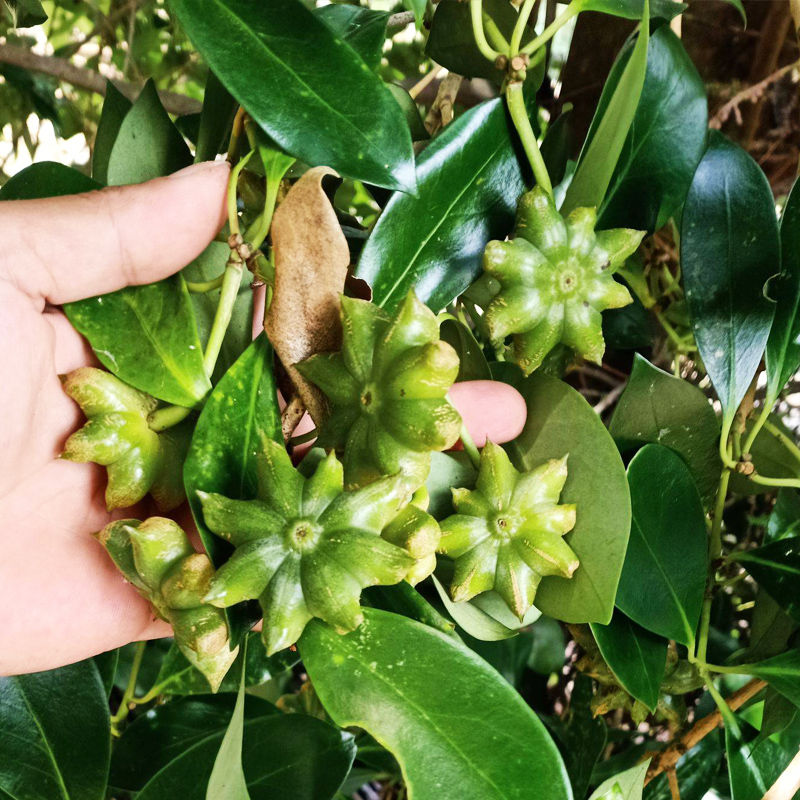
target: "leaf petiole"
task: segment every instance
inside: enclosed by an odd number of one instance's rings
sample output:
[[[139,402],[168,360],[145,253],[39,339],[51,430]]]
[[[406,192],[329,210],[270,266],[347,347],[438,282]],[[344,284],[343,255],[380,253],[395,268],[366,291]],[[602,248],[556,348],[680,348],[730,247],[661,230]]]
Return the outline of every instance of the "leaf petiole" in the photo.
[[[586,0],[573,0],[561,14],[550,25],[546,27],[542,33],[522,48],[519,53],[531,54],[540,48],[545,44],[562,28],[573,18],[581,12]]]
[[[506,101],[511,118],[517,131],[530,164],[537,184],[542,187],[552,198],[553,194],[552,184],[539,148],[537,140],[529,119],[523,96],[523,81],[512,81],[507,84],[505,91]]]

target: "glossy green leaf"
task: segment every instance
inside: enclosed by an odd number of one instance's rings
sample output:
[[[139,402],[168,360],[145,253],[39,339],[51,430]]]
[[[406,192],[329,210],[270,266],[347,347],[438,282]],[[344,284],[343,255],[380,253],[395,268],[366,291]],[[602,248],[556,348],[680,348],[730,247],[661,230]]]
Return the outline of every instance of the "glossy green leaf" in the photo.
[[[469,328],[457,320],[451,318],[443,321],[440,327],[440,338],[451,345],[459,357],[459,371],[455,382],[477,380],[492,380],[492,375],[482,348]]]
[[[678,763],[676,772],[682,800],[703,800],[724,762],[724,755],[721,737],[717,731],[701,739],[699,744],[683,756]],[[662,774],[646,786],[643,795],[644,800],[673,800],[666,775]]]
[[[318,621],[311,622],[299,642],[302,658],[322,704],[339,726],[361,726],[395,755],[402,769],[410,800],[451,800],[490,800],[529,797],[531,786],[536,786],[537,800],[571,797],[567,776],[557,750],[540,721],[509,684],[474,653],[451,638],[407,618],[372,609],[365,609],[365,622],[353,633],[342,636]]]
[[[333,798],[348,773],[356,751],[352,736],[312,717],[299,714],[271,715],[244,722],[242,761],[250,800],[274,800],[279,797],[295,800],[326,800]],[[187,749],[154,776],[137,796],[137,800],[207,800],[206,787],[211,774],[214,758],[223,737],[221,732],[209,736]],[[228,795],[216,795],[214,799],[227,800]]]
[[[607,725],[601,717],[596,717],[591,708],[593,689],[592,681],[588,676],[578,673],[575,677],[568,707],[562,717],[555,716],[547,720],[548,726],[554,734],[562,754],[570,779],[573,796],[577,798],[584,798],[591,782],[593,768],[602,755],[607,741]]]
[[[788,614],[800,622],[800,537],[788,537],[752,550],[742,551],[735,554],[736,559]]]
[[[630,540],[617,596],[617,606],[629,617],[647,630],[689,646],[693,645],[702,605],[707,573],[707,532],[703,507],[692,477],[684,461],[672,451],[662,446],[652,444],[644,447],[631,461],[628,470],[633,515]]]
[[[800,707],[800,649],[793,649],[770,658],[759,662],[737,665],[733,668],[736,672],[760,678],[769,683],[771,687],[792,702],[795,706]]]
[[[227,800],[250,800],[242,762],[242,748],[244,729],[245,679],[245,671],[243,668],[240,672],[240,683],[233,712],[220,744],[207,785],[206,800],[214,800],[219,797]]]
[[[800,492],[793,489],[782,488],[778,492],[777,499],[770,515],[764,537],[763,543],[767,544],[782,539],[800,535]]]
[[[87,192],[101,188],[101,185],[77,170],[55,162],[44,161],[35,163],[15,174],[0,188],[0,200],[19,200],[61,196]]]
[[[792,619],[783,611],[779,605],[763,588],[759,588],[756,596],[751,625],[751,632],[745,660],[751,662],[760,661],[782,653],[786,648],[789,639],[797,626]]]
[[[214,160],[218,153],[226,152],[228,139],[237,105],[234,99],[213,72],[209,72],[208,78],[206,82],[202,111],[200,115],[195,157],[196,162]]]
[[[265,132],[287,152],[308,164],[330,166],[343,175],[393,189],[415,191],[413,154],[410,136],[397,103],[379,79],[351,47],[345,47],[325,23],[298,0],[273,0],[267,14],[261,6],[245,0],[171,0],[170,5],[180,22],[214,73]]]
[[[499,83],[505,76],[504,71],[499,69],[482,54],[475,43],[469,5],[458,0],[442,0],[436,5],[425,50],[426,55],[452,72],[470,78],[483,78]],[[509,40],[519,14],[509,0],[484,0],[482,5],[483,11],[489,15],[505,38]]]
[[[642,628],[617,609],[609,625],[592,624],[591,629],[603,657],[621,685],[630,695],[648,707],[651,711],[655,711],[665,670],[668,641]]]
[[[519,437],[506,447],[517,468],[529,470],[549,459],[567,457],[568,477],[559,502],[577,504],[577,522],[565,540],[578,557],[581,564],[571,579],[544,577],[537,591],[535,605],[547,615],[569,622],[599,622],[607,625],[611,618],[628,540],[630,521],[630,498],[623,464],[613,441],[596,413],[578,392],[560,380],[535,373],[518,386],[526,400],[528,412],[526,425]]]
[[[92,177],[102,185],[108,184],[108,165],[112,150],[125,117],[132,106],[132,102],[116,88],[112,81],[107,81],[105,98],[94,144],[92,156]]]
[[[708,114],[705,86],[681,41],[667,25],[662,25],[651,36],[647,54],[647,68],[638,105],[599,214],[599,227],[606,229],[623,227],[652,231],[659,230],[682,206],[696,168],[705,150]],[[616,61],[606,86],[614,86],[619,79],[635,45],[628,44]],[[606,87],[599,108],[610,98],[610,90]]]
[[[390,311],[395,309],[413,286],[420,299],[436,310],[441,309],[467,288],[479,272],[484,248],[489,239],[505,237],[512,230],[517,199],[526,187],[513,145],[502,99],[495,99],[471,109],[445,128],[420,155],[417,165],[418,193],[416,197],[396,192],[390,199],[362,251],[355,275],[368,282],[372,288],[374,302]]]
[[[211,735],[224,732],[231,718],[236,698],[230,693],[211,696],[179,698],[155,707],[138,717],[124,731],[120,739],[116,741],[112,754],[109,784],[115,788],[134,792],[140,790],[152,776],[190,747]],[[244,720],[254,719],[278,712],[273,705],[255,696],[247,695],[245,699]]]
[[[110,748],[109,713],[106,693],[95,663],[90,659],[60,669],[13,677],[0,677],[0,790],[13,798],[29,800],[104,800]]]
[[[710,504],[715,496],[721,469],[721,463],[718,452],[719,422],[708,398],[695,386],[655,367],[640,355],[636,353],[628,382],[618,402],[609,426],[609,431],[623,452],[645,443],[656,443],[668,447],[678,453],[685,461],[705,502]]]
[[[184,482],[187,496],[205,547],[217,565],[227,558],[230,549],[206,528],[197,491],[215,492],[234,499],[253,499],[256,495],[256,471],[255,460],[263,436],[282,441],[275,380],[272,369],[272,350],[265,335],[261,334],[248,348],[218,383],[207,400],[198,420],[184,467]]]
[[[244,647],[219,687],[219,693],[237,692],[242,659],[246,659],[246,683],[248,687],[260,685],[284,673],[300,660],[298,655],[288,650],[273,656],[267,656],[264,647],[260,643],[258,632],[247,633],[248,646],[246,654],[242,654]],[[153,681],[153,686],[158,688],[158,694],[175,695],[195,695],[208,693],[208,681],[186,658],[173,643],[165,655],[159,670]]]
[[[226,332],[212,377],[212,381],[215,385],[228,369],[248,347],[252,340],[254,298],[252,289],[253,275],[246,267],[242,272],[240,289],[234,304],[229,325]],[[186,281],[204,282],[216,278],[223,273],[231,250],[226,242],[212,241],[199,256],[182,270],[182,274]],[[189,293],[195,312],[199,337],[204,350],[212,328],[222,289],[215,289],[209,292]]]
[[[766,346],[767,389],[766,405],[773,405],[784,385],[800,365],[800,182],[796,182],[789,196],[781,218],[780,231],[782,266],[780,278],[770,283],[769,295],[776,300],[774,320]]]
[[[745,722],[737,719],[731,712],[725,716],[725,740],[732,800],[761,800],[788,763],[787,755],[779,745],[769,739],[763,740],[758,738],[757,731]]]
[[[373,71],[379,67],[386,36],[386,27],[390,14],[384,11],[377,11],[358,6],[341,4],[332,4],[314,9],[314,13],[327,25],[336,36],[350,45]]]
[[[66,304],[64,310],[72,325],[88,340],[101,363],[125,382],[165,402],[185,406],[192,406],[204,397],[210,386],[203,364],[203,355],[193,307],[183,279],[179,274],[154,284],[125,288],[106,295]]]
[[[118,648],[92,657],[97,668],[107,696],[109,697],[114,686],[119,660],[120,649]]]
[[[642,19],[644,8],[644,0],[586,0],[582,6],[582,10],[589,11],[596,11],[628,19],[637,20]],[[650,18],[660,17],[667,20],[671,20],[687,8],[687,4],[671,0],[650,0]]]
[[[154,83],[151,79],[145,85],[140,94],[120,124],[108,160],[106,170],[107,184],[118,185],[138,183],[174,172],[192,163],[191,154],[183,138],[171,121],[158,96]]]
[[[387,87],[399,104],[408,125],[411,136],[414,142],[422,141],[430,139],[430,135],[425,126],[419,107],[406,89],[399,85],[392,83],[387,83]]]
[[[696,172],[684,206],[682,221],[681,260],[686,297],[695,337],[703,362],[721,401],[725,419],[731,420],[753,377],[763,354],[776,306],[764,296],[765,283],[780,270],[778,227],[771,189],[763,172],[748,154],[712,130],[708,148]]]
[[[592,793],[589,800],[641,800],[644,782],[649,764],[651,759],[646,759],[635,766],[606,780]]]
[[[581,152],[575,174],[568,188],[561,210],[564,215],[579,207],[599,207],[603,201],[636,113],[646,73],[649,36],[649,0],[643,0],[644,10],[636,43],[617,83],[609,90],[613,93],[604,104],[602,99]]]
[[[573,135],[571,123],[573,108],[572,104],[567,103],[558,117],[547,128],[540,149],[549,175],[554,186],[558,186],[564,178],[573,148]]]

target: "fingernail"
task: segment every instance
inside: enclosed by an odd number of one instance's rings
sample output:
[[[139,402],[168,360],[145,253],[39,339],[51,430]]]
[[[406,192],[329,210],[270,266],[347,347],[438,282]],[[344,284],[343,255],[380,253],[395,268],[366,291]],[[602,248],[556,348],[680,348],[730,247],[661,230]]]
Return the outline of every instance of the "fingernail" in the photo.
[[[213,174],[217,173],[221,175],[229,173],[230,167],[229,162],[222,160],[218,161],[206,161],[193,164],[167,176],[170,179],[178,179],[186,177],[193,177],[200,174],[208,173]]]

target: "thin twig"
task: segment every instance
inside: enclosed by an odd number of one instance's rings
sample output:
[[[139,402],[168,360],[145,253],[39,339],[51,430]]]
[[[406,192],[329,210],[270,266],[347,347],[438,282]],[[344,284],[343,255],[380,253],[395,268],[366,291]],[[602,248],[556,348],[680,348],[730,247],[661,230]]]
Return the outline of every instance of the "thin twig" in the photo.
[[[415,100],[445,69],[432,61],[430,70],[415,84],[410,88],[408,90],[409,95]]]
[[[299,395],[294,395],[284,409],[281,415],[281,424],[284,441],[288,442],[306,410],[305,405]]]
[[[613,389],[598,403],[593,408],[598,415],[601,415],[613,405],[615,404],[624,390],[626,385],[624,383],[618,385]]]
[[[721,721],[721,714],[718,709],[700,720],[679,740],[654,757],[647,774],[645,785],[651,781],[663,772],[674,768],[682,756],[691,750],[704,738],[717,728]],[[726,702],[731,710],[735,711],[766,687],[766,683],[759,679],[753,679],[728,698]]]
[[[425,127],[432,136],[451,122],[454,117],[454,105],[463,80],[463,76],[453,73],[448,73],[439,85],[436,96],[424,121]]]
[[[680,800],[680,793],[676,770],[674,769],[667,770],[667,776],[672,800]]]
[[[387,30],[390,36],[402,29],[415,20],[414,12],[408,11],[392,14],[387,21]]]
[[[97,72],[77,66],[66,59],[54,56],[44,56],[33,53],[27,48],[6,44],[0,44],[0,63],[10,64],[39,73],[49,75],[72,85],[104,96],[106,91],[106,78]],[[182,115],[198,113],[203,105],[195,99],[173,92],[159,91],[159,95],[166,110],[171,114]],[[114,84],[123,94],[132,99],[138,95],[141,86],[125,81],[115,80]]]

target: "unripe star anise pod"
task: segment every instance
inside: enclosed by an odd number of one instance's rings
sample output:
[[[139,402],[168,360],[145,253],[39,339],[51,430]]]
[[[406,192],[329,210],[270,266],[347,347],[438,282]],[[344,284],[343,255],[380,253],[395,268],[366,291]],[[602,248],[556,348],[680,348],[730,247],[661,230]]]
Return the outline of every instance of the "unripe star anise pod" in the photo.
[[[511,355],[527,375],[539,367],[547,354],[560,343],[592,362],[600,363],[605,350],[601,311],[624,306],[633,301],[627,289],[612,278],[613,274],[638,247],[645,233],[629,229],[595,231],[597,216],[595,208],[577,208],[565,220],[558,211],[552,199],[542,188],[538,187],[522,196],[519,204],[514,238],[509,242],[492,241],[485,247],[483,271],[496,280],[500,288],[485,308],[484,320],[495,346],[502,347],[507,337],[512,338]]]
[[[176,644],[191,663],[205,675],[215,692],[239,652],[230,648],[228,625],[223,611],[204,602],[203,598],[209,591],[214,570],[207,555],[194,551],[185,533],[174,521],[154,516],[143,522],[133,519],[125,519],[109,523],[97,536],[123,575],[152,605],[158,615],[172,626]]]
[[[318,445],[343,451],[345,483],[348,488],[362,486],[382,476],[401,473],[415,487],[424,481],[430,466],[430,452],[448,449],[458,440],[461,423],[460,415],[445,398],[458,373],[459,359],[452,347],[439,339],[439,324],[434,314],[410,292],[392,317],[371,302],[343,297],[341,315],[343,331],[341,352],[318,354],[297,365],[298,370],[327,395],[332,412],[322,427]]]
[[[343,467],[331,452],[307,479],[294,468],[284,446],[266,438],[258,458],[258,500],[233,500],[217,494],[199,492],[207,527],[236,546],[231,558],[217,571],[205,600],[223,608],[247,599],[258,599],[264,612],[262,636],[270,655],[295,643],[312,617],[320,618],[341,632],[351,631],[361,623],[360,593],[365,586],[398,584],[416,565],[415,557],[399,544],[415,541],[412,523],[382,538],[381,534],[408,500],[408,487],[401,476],[383,478],[355,491],[343,492]],[[424,514],[424,525],[433,519]]]
[[[87,418],[86,424],[67,439],[61,458],[78,462],[92,462],[107,467],[108,482],[105,497],[108,510],[133,506],[149,492],[153,493],[160,511],[167,512],[183,501],[182,487],[174,481],[183,459],[181,444],[171,433],[158,434],[149,427],[148,419],[158,403],[154,398],[130,386],[106,371],[92,367],[82,367],[68,374],[63,381],[64,390],[80,407]]]
[[[567,477],[567,459],[554,459],[528,472],[517,472],[501,446],[488,442],[481,452],[480,468],[474,490],[453,489],[453,502],[456,512],[441,523],[440,551],[455,560],[450,592],[454,602],[466,601],[479,594],[494,589],[518,618],[522,619],[534,602],[535,593],[543,576],[571,577],[579,565],[577,557],[562,537],[575,525],[576,510],[574,505],[559,505],[558,501]]]

